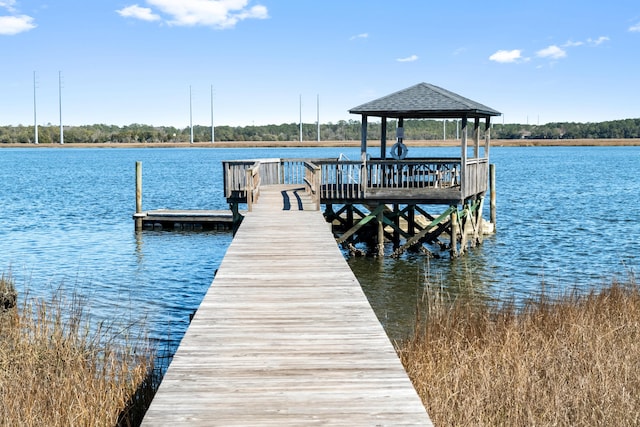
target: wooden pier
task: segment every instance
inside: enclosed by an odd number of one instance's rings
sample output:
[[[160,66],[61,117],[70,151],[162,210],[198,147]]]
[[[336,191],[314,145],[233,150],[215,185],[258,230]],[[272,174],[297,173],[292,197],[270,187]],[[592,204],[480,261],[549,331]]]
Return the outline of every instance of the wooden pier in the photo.
[[[317,206],[324,205],[326,221],[339,224],[334,229],[336,239],[353,250],[356,243],[368,246],[366,254],[399,256],[407,250],[420,250],[430,255],[439,256],[439,252],[448,251],[452,259],[464,254],[468,248],[481,243],[484,227],[482,215],[485,194],[489,189],[490,118],[501,114],[484,105],[433,85],[422,83],[353,108],[349,112],[361,115],[361,155],[359,160],[350,160],[342,157],[319,159],[264,159],[223,161],[225,196],[233,212],[238,212],[238,204],[246,204],[249,211],[264,185],[283,184],[301,184],[312,195]],[[438,119],[452,118],[461,121],[460,157],[410,158],[404,142],[404,119]],[[375,158],[367,151],[368,117],[379,117],[381,121],[380,156]],[[387,119],[397,119],[396,142],[387,153]],[[495,220],[495,193],[492,186],[491,219]],[[425,226],[415,220],[417,214],[429,219]],[[393,251],[387,251],[384,244],[393,241]],[[436,253],[423,245],[436,248]],[[471,127],[472,139],[467,138]],[[429,213],[429,208],[439,210]]]
[[[154,230],[159,231],[163,230],[184,231],[228,230],[232,230],[234,225],[234,218],[231,210],[177,210],[157,209],[159,210],[142,211],[133,215],[134,220],[139,221],[142,230]]]
[[[431,421],[390,342],[338,247],[330,228],[320,212],[314,195],[299,186],[262,185],[234,238],[211,285],[181,343],[143,422],[143,426],[178,426],[182,425],[223,426],[286,426],[321,425],[365,426],[430,426]]]

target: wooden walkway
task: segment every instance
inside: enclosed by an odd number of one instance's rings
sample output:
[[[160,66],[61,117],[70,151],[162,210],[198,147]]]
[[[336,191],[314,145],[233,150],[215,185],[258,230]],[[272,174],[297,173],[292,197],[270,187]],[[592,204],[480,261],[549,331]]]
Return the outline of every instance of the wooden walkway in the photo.
[[[247,214],[228,250],[213,281],[181,343],[143,422],[143,426],[296,426],[319,425],[364,426],[429,426],[431,421],[357,280],[344,259],[326,222],[319,211],[298,209],[313,206],[302,191],[265,187],[252,211]]]

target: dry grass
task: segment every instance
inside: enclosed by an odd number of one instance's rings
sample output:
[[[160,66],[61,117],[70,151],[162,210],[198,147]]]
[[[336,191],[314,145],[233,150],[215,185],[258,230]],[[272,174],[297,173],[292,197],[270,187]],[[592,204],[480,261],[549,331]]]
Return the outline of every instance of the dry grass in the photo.
[[[627,426],[640,424],[640,290],[632,277],[627,284],[615,283],[606,289],[581,296],[575,293],[552,299],[543,296],[519,309],[512,304],[498,307],[487,303],[467,303],[460,301],[448,305],[441,296],[431,296],[429,317],[415,337],[402,345],[400,352],[404,364],[435,425],[484,426],[562,425],[567,426]]]
[[[10,310],[0,319],[0,426],[102,426],[127,425],[131,423],[132,404],[139,399],[139,389],[148,379],[148,374],[152,368],[150,352],[115,342],[112,337],[115,332],[104,326],[90,328],[79,299],[68,302],[55,299],[50,303],[37,302]],[[12,287],[11,281],[3,276],[0,280],[0,288]]]

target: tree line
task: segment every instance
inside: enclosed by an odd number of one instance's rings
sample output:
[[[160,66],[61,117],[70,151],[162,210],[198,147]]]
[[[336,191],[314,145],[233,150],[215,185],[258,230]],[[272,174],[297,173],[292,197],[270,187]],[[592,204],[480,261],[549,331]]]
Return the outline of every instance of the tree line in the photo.
[[[491,133],[493,139],[520,139],[524,138],[539,139],[605,139],[640,138],[640,119],[626,119],[593,123],[549,123],[541,125],[505,124],[493,123]],[[100,124],[76,126],[64,126],[64,143],[156,143],[191,142],[191,129],[168,126],[153,126],[141,124],[134,124],[123,126]],[[300,123],[290,123],[288,124],[252,126],[215,126],[215,141],[300,141]],[[430,140],[457,139],[461,136],[460,122],[456,120],[421,120],[404,120],[404,134],[406,140]],[[335,123],[320,124],[320,140],[326,141],[361,140],[361,125],[359,120],[342,120]],[[34,126],[21,126],[0,126],[0,144],[14,143],[30,144],[35,142]],[[38,143],[60,143],[60,126],[49,124],[38,126]],[[193,126],[193,142],[211,142],[212,131],[211,126]],[[317,141],[318,124],[302,123],[302,141]],[[367,130],[368,139],[379,139],[381,134],[381,124],[377,122],[369,122]],[[396,120],[389,120],[387,126],[387,137],[389,141],[395,139]]]

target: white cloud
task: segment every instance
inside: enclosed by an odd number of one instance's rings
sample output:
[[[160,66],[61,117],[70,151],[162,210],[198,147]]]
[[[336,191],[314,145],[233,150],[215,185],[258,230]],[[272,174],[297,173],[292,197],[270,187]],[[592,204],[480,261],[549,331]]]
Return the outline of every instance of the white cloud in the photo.
[[[350,38],[350,40],[363,39],[365,39],[369,37],[368,33],[360,33],[362,34],[355,35]]]
[[[0,16],[0,35],[14,35],[22,32],[29,31],[37,26],[32,22],[34,21],[32,17],[25,15],[19,15],[15,16]]]
[[[148,8],[144,8],[139,6],[135,4],[116,11],[121,16],[129,18],[134,18],[146,21],[154,21],[162,19],[159,15],[153,13],[152,9]]]
[[[629,27],[628,31],[633,32],[640,32],[640,22],[638,22],[638,23]]]
[[[558,59],[566,57],[567,55],[566,51],[556,45],[552,45],[540,50],[535,54],[539,57],[546,58]]]
[[[503,63],[510,63],[517,62],[523,59],[522,56],[522,51],[518,49],[512,50],[499,50],[490,56],[489,59],[496,62]]]
[[[584,42],[580,41],[576,42],[570,40],[561,46],[564,47],[578,47],[584,45]]]
[[[418,56],[414,54],[408,57],[403,58],[399,58],[395,61],[400,62],[413,62],[417,60],[418,58]]]
[[[587,41],[590,45],[597,46],[605,42],[610,40],[609,37],[603,36],[601,36],[597,39],[590,39],[592,38],[587,39]]]
[[[146,3],[153,7],[157,8],[161,13],[168,15],[167,23],[171,25],[182,26],[208,26],[220,29],[232,28],[239,22],[246,19],[265,19],[269,17],[267,7],[259,5],[248,7],[248,0],[147,0]]]
[[[15,10],[13,7],[14,3],[15,5],[15,0],[0,0],[0,7],[7,9],[10,12],[14,12]]]
[[[34,20],[31,16],[17,14],[19,12],[14,8],[15,0],[0,0],[0,7],[13,15],[4,16],[0,16],[0,35],[13,35],[28,31],[36,27]]]

